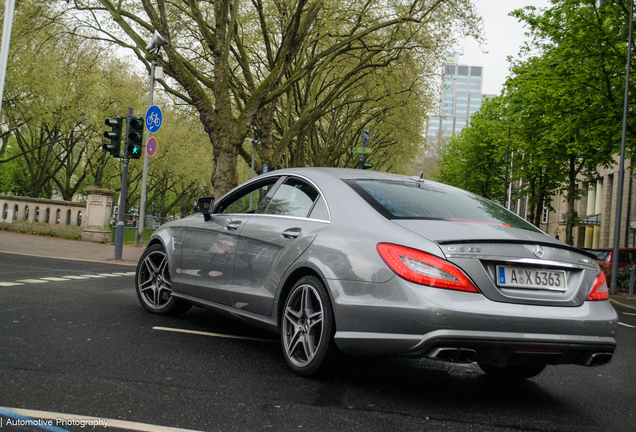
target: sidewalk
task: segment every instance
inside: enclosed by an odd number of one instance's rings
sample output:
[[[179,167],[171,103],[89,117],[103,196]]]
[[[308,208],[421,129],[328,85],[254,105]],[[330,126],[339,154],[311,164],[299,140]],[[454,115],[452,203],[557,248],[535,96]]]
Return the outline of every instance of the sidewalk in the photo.
[[[0,231],[0,252],[5,252],[32,256],[107,263],[136,266],[139,259],[145,248],[123,245],[122,260],[118,261],[114,260],[115,245],[69,240],[51,237],[6,231]]]

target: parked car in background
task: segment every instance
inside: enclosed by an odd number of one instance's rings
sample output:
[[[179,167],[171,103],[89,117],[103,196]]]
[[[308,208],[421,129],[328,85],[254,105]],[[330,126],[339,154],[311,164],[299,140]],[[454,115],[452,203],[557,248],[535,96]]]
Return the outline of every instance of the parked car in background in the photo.
[[[605,274],[608,283],[610,283],[613,257],[613,248],[600,248],[596,249],[593,249],[589,251],[597,257],[597,261]],[[619,253],[618,270],[636,263],[636,248],[619,248]]]
[[[361,170],[326,168],[300,168],[274,171],[252,179],[216,200],[210,197],[198,198],[194,215],[164,225],[155,231],[137,266],[136,291],[143,307],[154,314],[184,313],[195,304],[279,333],[285,361],[296,374],[307,376],[328,368],[336,355],[403,355],[459,363],[476,362],[488,375],[508,379],[522,379],[537,375],[549,364],[603,365],[612,359],[618,317],[609,302],[605,276],[592,255],[558,241],[496,203],[460,189],[415,177]]]

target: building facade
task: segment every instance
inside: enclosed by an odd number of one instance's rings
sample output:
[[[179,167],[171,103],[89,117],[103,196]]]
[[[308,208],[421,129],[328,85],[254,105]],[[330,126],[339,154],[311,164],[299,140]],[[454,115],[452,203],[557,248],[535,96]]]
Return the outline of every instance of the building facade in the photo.
[[[427,135],[429,142],[433,140],[442,141],[452,135],[458,133],[469,124],[471,115],[480,108],[484,99],[493,96],[482,94],[483,74],[484,68],[480,66],[474,66],[450,64],[445,64],[442,80],[442,95],[439,116],[429,116]]]
[[[618,156],[615,156],[615,165],[610,168],[599,168],[599,174],[602,179],[583,192],[581,199],[577,201],[575,210],[578,216],[578,222],[574,229],[574,246],[588,248],[609,248],[613,247],[616,219],[618,192],[619,170]],[[631,173],[632,161],[626,159],[623,188],[622,205],[619,247],[636,247],[636,185]],[[567,203],[560,192],[554,198],[552,204],[554,211],[545,210],[540,228],[552,236],[565,240],[565,215],[568,209]],[[579,187],[583,188],[582,183]]]

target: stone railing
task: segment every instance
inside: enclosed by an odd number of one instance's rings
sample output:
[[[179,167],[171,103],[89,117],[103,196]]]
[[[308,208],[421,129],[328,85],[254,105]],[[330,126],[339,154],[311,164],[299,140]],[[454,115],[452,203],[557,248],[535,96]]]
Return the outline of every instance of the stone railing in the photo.
[[[95,187],[86,187],[87,202],[80,203],[65,201],[13,196],[0,195],[0,228],[33,233],[54,235],[60,237],[89,241],[106,242],[111,241],[111,232],[109,228],[109,221],[112,204],[113,190]]]

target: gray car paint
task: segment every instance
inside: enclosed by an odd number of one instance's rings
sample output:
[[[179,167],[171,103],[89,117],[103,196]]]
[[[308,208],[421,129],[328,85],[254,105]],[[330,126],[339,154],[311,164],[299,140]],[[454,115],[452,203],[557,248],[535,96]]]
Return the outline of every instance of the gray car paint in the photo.
[[[439,338],[451,337],[469,340],[526,341],[613,347],[617,318],[609,302],[584,302],[591,284],[598,273],[598,265],[588,262],[589,257],[541,232],[460,222],[418,221],[390,221],[379,214],[341,180],[345,178],[367,178],[406,179],[402,176],[367,171],[322,168],[281,170],[267,175],[295,175],[311,180],[325,197],[331,216],[330,223],[317,232],[308,246],[296,248],[297,257],[288,257],[289,267],[276,269],[277,277],[269,276],[259,282],[255,274],[245,278],[250,284],[255,296],[264,295],[272,306],[249,311],[181,293],[179,283],[174,284],[174,295],[225,312],[278,332],[282,288],[290,276],[300,271],[312,271],[324,281],[331,295],[337,330],[335,337],[338,347],[347,354],[376,354],[425,353],[426,347]],[[376,250],[378,242],[390,242],[421,250],[451,261],[460,266],[479,287],[483,294],[452,291],[416,285],[397,277],[383,262]],[[537,259],[531,252],[535,242],[546,246],[545,262],[560,262],[572,269],[570,289],[561,296],[543,292],[502,292],[493,281],[490,264],[515,259]],[[173,245],[173,238],[180,238],[182,228],[193,223],[190,217],[157,229],[151,240],[163,243],[168,253],[172,272],[179,261],[179,247]],[[243,282],[232,287],[239,294]],[[467,252],[469,247],[478,248],[480,252]],[[451,252],[448,245],[460,246]],[[461,246],[466,244],[465,252],[461,252]]]

